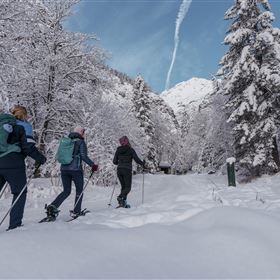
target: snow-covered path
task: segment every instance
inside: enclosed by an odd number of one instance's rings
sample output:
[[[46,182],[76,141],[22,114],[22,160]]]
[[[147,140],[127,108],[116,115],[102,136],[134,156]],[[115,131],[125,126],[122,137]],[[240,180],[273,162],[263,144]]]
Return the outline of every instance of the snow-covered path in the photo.
[[[43,205],[50,202],[55,196],[47,180],[35,181],[36,188],[31,188],[24,219],[25,227],[5,233],[3,225],[0,231],[0,244],[1,252],[0,259],[1,269],[0,278],[157,278],[280,278],[280,247],[279,243],[280,227],[280,176],[266,177],[252,183],[234,188],[226,188],[226,178],[221,176],[199,175],[174,176],[162,175],[145,175],[145,204],[141,204],[142,186],[142,175],[134,176],[133,189],[129,198],[132,209],[115,209],[107,206],[113,188],[90,186],[86,193],[83,205],[91,210],[89,214],[70,223],[65,222],[68,218],[68,212],[73,206],[73,195],[61,206],[61,213],[55,223],[40,224],[36,222],[44,216]],[[0,201],[0,214],[3,215],[10,202],[8,198]]]

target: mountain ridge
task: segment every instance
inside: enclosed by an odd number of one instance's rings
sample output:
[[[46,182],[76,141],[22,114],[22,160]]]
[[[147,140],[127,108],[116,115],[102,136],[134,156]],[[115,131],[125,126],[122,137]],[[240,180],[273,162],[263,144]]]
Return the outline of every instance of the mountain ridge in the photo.
[[[191,107],[197,108],[209,94],[213,93],[214,89],[214,85],[212,81],[202,78],[194,77],[186,81],[181,82],[176,85],[168,90],[163,91],[160,95],[164,100],[174,111],[176,115],[186,106],[192,104]]]

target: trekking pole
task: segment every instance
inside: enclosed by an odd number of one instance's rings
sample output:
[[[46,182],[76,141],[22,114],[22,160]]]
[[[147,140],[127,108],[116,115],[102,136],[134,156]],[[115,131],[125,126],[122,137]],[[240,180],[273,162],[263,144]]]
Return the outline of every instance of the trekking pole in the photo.
[[[74,211],[83,194],[88,185],[88,184],[90,181],[93,175],[94,171],[91,171],[91,173],[86,184],[85,185],[83,189],[76,202],[72,211],[70,209],[70,213],[74,213]]]
[[[8,185],[8,183],[6,182],[1,191],[0,196],[0,200],[3,195]]]
[[[3,222],[4,222],[6,218],[10,213],[13,208],[21,196],[27,188],[31,181],[33,176],[36,174],[39,169],[41,165],[39,164],[35,169],[33,173],[30,177],[22,190],[19,194],[16,199],[12,204],[10,208],[7,212],[3,218],[0,223],[0,227],[1,226]]]
[[[113,190],[111,195],[110,200],[108,204],[109,207],[113,205],[112,204],[111,205],[113,197],[117,183],[117,180],[114,185]]]
[[[142,204],[144,204],[144,167],[143,169],[143,176],[142,189]]]

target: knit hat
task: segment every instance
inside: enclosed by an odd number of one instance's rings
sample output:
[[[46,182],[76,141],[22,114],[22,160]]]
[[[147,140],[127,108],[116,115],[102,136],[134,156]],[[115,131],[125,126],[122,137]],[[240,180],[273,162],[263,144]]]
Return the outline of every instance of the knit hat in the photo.
[[[82,137],[85,131],[85,129],[83,127],[79,126],[78,126],[74,128],[74,132],[77,133],[79,133]]]
[[[124,136],[120,138],[119,141],[122,147],[123,146],[130,145],[129,140],[127,136]]]

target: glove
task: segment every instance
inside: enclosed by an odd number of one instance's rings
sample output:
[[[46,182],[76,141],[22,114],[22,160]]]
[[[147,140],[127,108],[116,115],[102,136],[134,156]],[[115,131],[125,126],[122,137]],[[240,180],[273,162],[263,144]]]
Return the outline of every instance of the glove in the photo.
[[[92,166],[92,171],[94,172],[98,170],[98,165],[94,164]]]
[[[143,169],[146,169],[147,168],[146,163],[145,159],[144,161],[143,159],[143,166],[142,164]]]
[[[44,155],[44,158],[42,162],[42,164],[45,164],[47,160],[47,159]]]
[[[40,159],[35,162],[38,164],[43,165],[47,160],[47,158],[43,155],[41,155]]]

